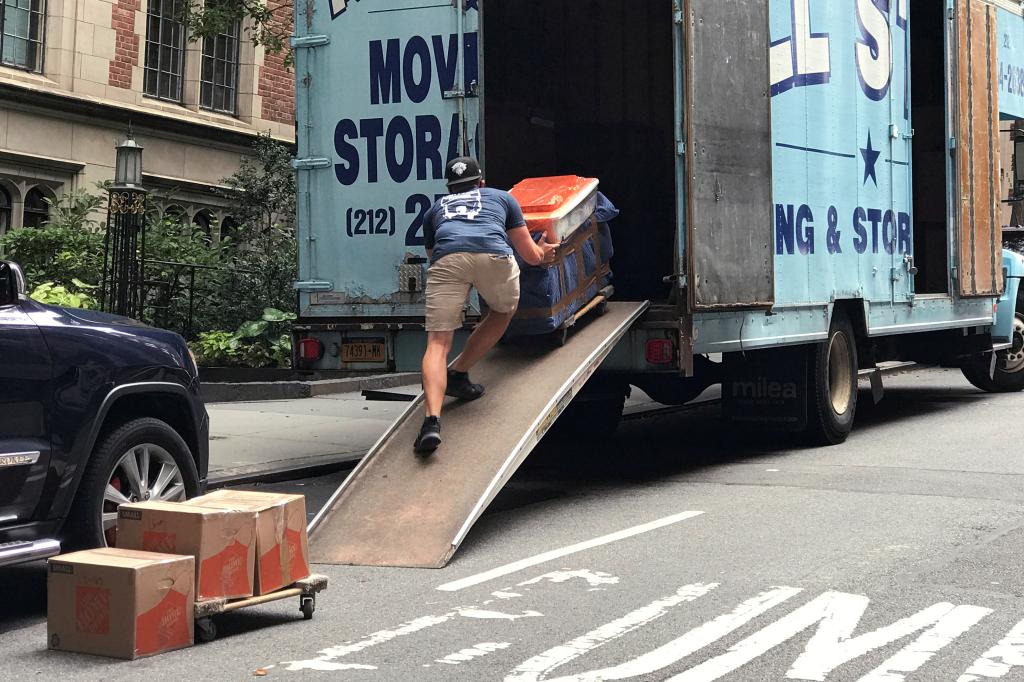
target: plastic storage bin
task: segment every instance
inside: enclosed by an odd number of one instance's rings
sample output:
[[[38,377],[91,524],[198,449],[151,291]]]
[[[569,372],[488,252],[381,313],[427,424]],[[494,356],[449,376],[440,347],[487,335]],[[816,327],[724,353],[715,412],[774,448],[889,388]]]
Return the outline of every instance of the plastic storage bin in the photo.
[[[563,241],[575,230],[582,226],[596,210],[599,180],[574,176],[555,176],[526,179],[514,186],[510,191],[522,207],[530,233],[544,232],[551,243]]]

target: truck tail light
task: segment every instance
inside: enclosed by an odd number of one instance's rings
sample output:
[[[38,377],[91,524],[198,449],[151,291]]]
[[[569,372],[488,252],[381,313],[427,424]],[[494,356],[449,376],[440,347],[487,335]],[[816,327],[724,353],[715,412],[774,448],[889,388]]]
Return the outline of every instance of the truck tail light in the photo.
[[[649,364],[658,365],[670,364],[673,360],[674,356],[674,348],[672,342],[666,339],[649,339],[646,344],[646,359]]]
[[[324,354],[324,345],[320,340],[313,338],[303,338],[298,343],[298,357],[301,361],[308,362],[314,362],[320,360]]]

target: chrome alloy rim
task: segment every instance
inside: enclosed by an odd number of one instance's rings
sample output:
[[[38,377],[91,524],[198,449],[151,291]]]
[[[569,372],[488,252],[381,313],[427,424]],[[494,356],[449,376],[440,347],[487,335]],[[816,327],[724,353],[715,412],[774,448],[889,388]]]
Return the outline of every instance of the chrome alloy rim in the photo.
[[[830,342],[828,357],[828,388],[831,402],[834,412],[838,415],[844,415],[850,408],[853,378],[850,368],[852,355],[849,340],[845,334],[840,333],[834,335]]]
[[[1004,371],[1008,373],[1015,373],[1024,369],[1024,319],[1015,316],[1014,320],[1012,338],[1012,347],[1005,352]]]
[[[144,443],[135,446],[121,456],[112,470],[105,489],[102,506],[102,521],[104,536],[107,545],[114,545],[116,540],[117,509],[121,504],[143,501],[182,501],[187,497],[182,474],[174,459],[168,451],[156,444]]]

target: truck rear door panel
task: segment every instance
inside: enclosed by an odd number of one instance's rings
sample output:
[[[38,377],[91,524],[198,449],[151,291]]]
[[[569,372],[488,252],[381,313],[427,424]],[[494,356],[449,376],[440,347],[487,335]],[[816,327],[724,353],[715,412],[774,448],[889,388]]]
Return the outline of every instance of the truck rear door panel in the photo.
[[[422,215],[445,190],[443,175],[446,161],[467,151],[477,153],[479,108],[473,93],[478,77],[478,2],[467,2],[463,11],[451,3],[400,2],[381,9],[378,3],[331,0],[329,13],[321,4],[297,3],[296,46],[300,237],[300,301],[303,317],[384,317],[422,316],[426,253],[423,246]]]
[[[1003,275],[1001,267],[1001,226],[998,190],[1000,164],[998,90],[999,86],[997,9],[980,0],[954,0],[956,85],[954,95],[957,99],[956,182],[958,235],[959,293],[965,297],[981,297],[1001,294],[1003,287]]]
[[[768,0],[737,3],[718,0],[688,0],[684,13],[684,105],[686,221],[686,241],[689,299],[691,310],[770,307],[774,301],[774,272],[771,161],[772,157],[768,54]]]

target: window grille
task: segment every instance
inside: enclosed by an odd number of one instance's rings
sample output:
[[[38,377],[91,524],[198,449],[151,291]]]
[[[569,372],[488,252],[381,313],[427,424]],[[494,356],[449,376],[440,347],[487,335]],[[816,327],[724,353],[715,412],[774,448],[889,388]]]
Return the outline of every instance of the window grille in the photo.
[[[237,95],[239,75],[239,50],[240,22],[236,20],[230,23],[222,33],[204,39],[200,89],[200,106],[204,109],[232,115],[237,114]]]
[[[50,216],[50,205],[46,200],[46,196],[42,190],[37,187],[29,191],[25,197],[23,217],[23,226],[27,228],[38,228],[43,226],[48,223]]]
[[[149,0],[147,12],[147,24],[144,87],[144,93],[149,96],[181,104],[184,67],[186,30],[180,18],[183,8],[183,0]]]
[[[41,73],[43,66],[45,19],[45,0],[0,0],[0,61],[3,65]]]

